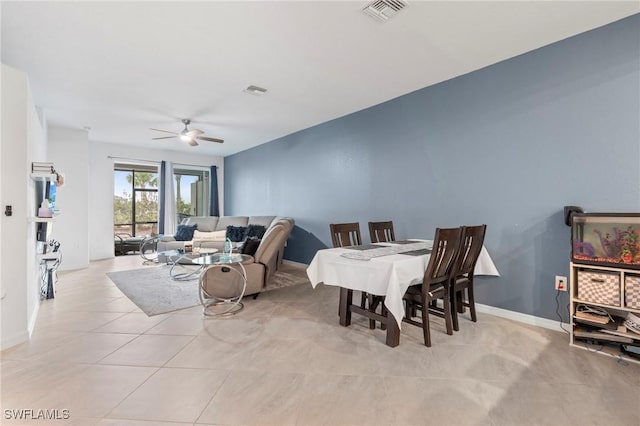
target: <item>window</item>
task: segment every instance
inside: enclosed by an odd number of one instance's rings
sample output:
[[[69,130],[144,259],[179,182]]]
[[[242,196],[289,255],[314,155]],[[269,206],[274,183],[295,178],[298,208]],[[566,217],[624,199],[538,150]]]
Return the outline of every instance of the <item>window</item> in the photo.
[[[205,170],[201,170],[187,169],[175,167],[174,171],[177,223],[180,223],[185,217],[194,216],[207,216],[209,208],[209,171]]]
[[[120,234],[124,233],[135,236],[158,234],[158,175],[157,168],[152,166],[127,165],[117,164],[114,167],[114,234]]]

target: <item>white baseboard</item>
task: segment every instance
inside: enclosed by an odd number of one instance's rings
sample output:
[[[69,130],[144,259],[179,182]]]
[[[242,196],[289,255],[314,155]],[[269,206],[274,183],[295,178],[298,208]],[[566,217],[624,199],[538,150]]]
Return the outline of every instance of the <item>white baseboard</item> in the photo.
[[[29,332],[26,330],[8,338],[4,335],[0,345],[0,350],[4,350],[21,343],[26,342],[29,338]]]
[[[306,268],[310,265],[306,264],[297,262],[285,259],[283,261],[284,264],[288,264],[289,265],[304,268]]]
[[[485,313],[496,316],[520,322],[527,324],[545,328],[556,331],[562,331],[559,321],[543,318],[495,307],[476,303],[476,309],[478,312]]]
[[[58,270],[59,271],[72,271],[76,270],[85,269],[89,267],[89,263],[83,264],[65,264],[63,260]]]
[[[37,320],[40,306],[40,300],[38,300],[35,305],[34,310],[30,319],[29,318],[28,331],[29,338],[30,338],[32,334],[35,327],[36,321]]]

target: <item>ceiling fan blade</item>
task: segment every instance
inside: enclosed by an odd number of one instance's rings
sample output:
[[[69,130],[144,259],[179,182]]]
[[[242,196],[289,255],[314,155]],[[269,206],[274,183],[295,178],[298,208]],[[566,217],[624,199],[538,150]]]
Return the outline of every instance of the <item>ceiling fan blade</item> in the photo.
[[[200,135],[204,133],[202,130],[198,129],[194,129],[187,132],[186,131],[186,135],[192,137]]]
[[[191,146],[196,146],[200,145],[196,142],[196,140],[192,138],[192,140],[191,138],[188,142],[188,144]]]
[[[179,133],[164,130],[160,129],[150,128],[150,130],[158,131],[172,134],[176,135]]]
[[[196,138],[199,140],[214,142],[220,143],[224,143],[224,140],[222,139],[208,137],[198,136]]]
[[[165,137],[160,137],[152,138],[152,140],[167,139],[174,138],[177,136],[167,136]]]

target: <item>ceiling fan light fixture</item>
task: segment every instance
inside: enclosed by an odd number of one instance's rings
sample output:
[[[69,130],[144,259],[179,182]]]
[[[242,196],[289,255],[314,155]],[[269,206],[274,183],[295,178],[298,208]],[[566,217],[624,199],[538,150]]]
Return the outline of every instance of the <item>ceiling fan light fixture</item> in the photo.
[[[164,136],[151,138],[154,140],[163,139],[178,138],[183,142],[187,143],[191,146],[197,146],[199,145],[196,139],[203,141],[220,143],[224,143],[223,139],[202,136],[200,136],[204,134],[204,130],[196,129],[189,130],[188,126],[192,121],[189,119],[183,119],[182,122],[185,126],[183,130],[179,132],[174,132],[166,130],[160,129],[151,128],[150,130],[152,130],[170,134],[174,136]]]

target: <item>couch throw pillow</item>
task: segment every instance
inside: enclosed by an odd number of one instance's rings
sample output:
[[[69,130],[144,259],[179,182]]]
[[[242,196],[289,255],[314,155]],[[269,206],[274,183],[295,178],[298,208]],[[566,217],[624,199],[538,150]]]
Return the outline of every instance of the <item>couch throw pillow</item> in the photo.
[[[226,230],[220,231],[202,232],[195,229],[193,236],[193,241],[224,241],[226,237]]]
[[[247,255],[254,256],[262,240],[254,237],[249,237],[245,239],[245,240],[242,247],[241,253]]]
[[[266,231],[266,230],[265,226],[261,225],[257,225],[251,224],[249,225],[248,225],[246,230],[245,237],[254,237],[258,239],[261,239],[264,235]]]
[[[197,224],[189,225],[182,224],[178,225],[176,233],[174,237],[176,241],[192,241],[194,232],[197,228]]]
[[[226,236],[230,241],[235,242],[240,242],[244,239],[246,230],[246,227],[229,225],[227,228],[226,232]]]

